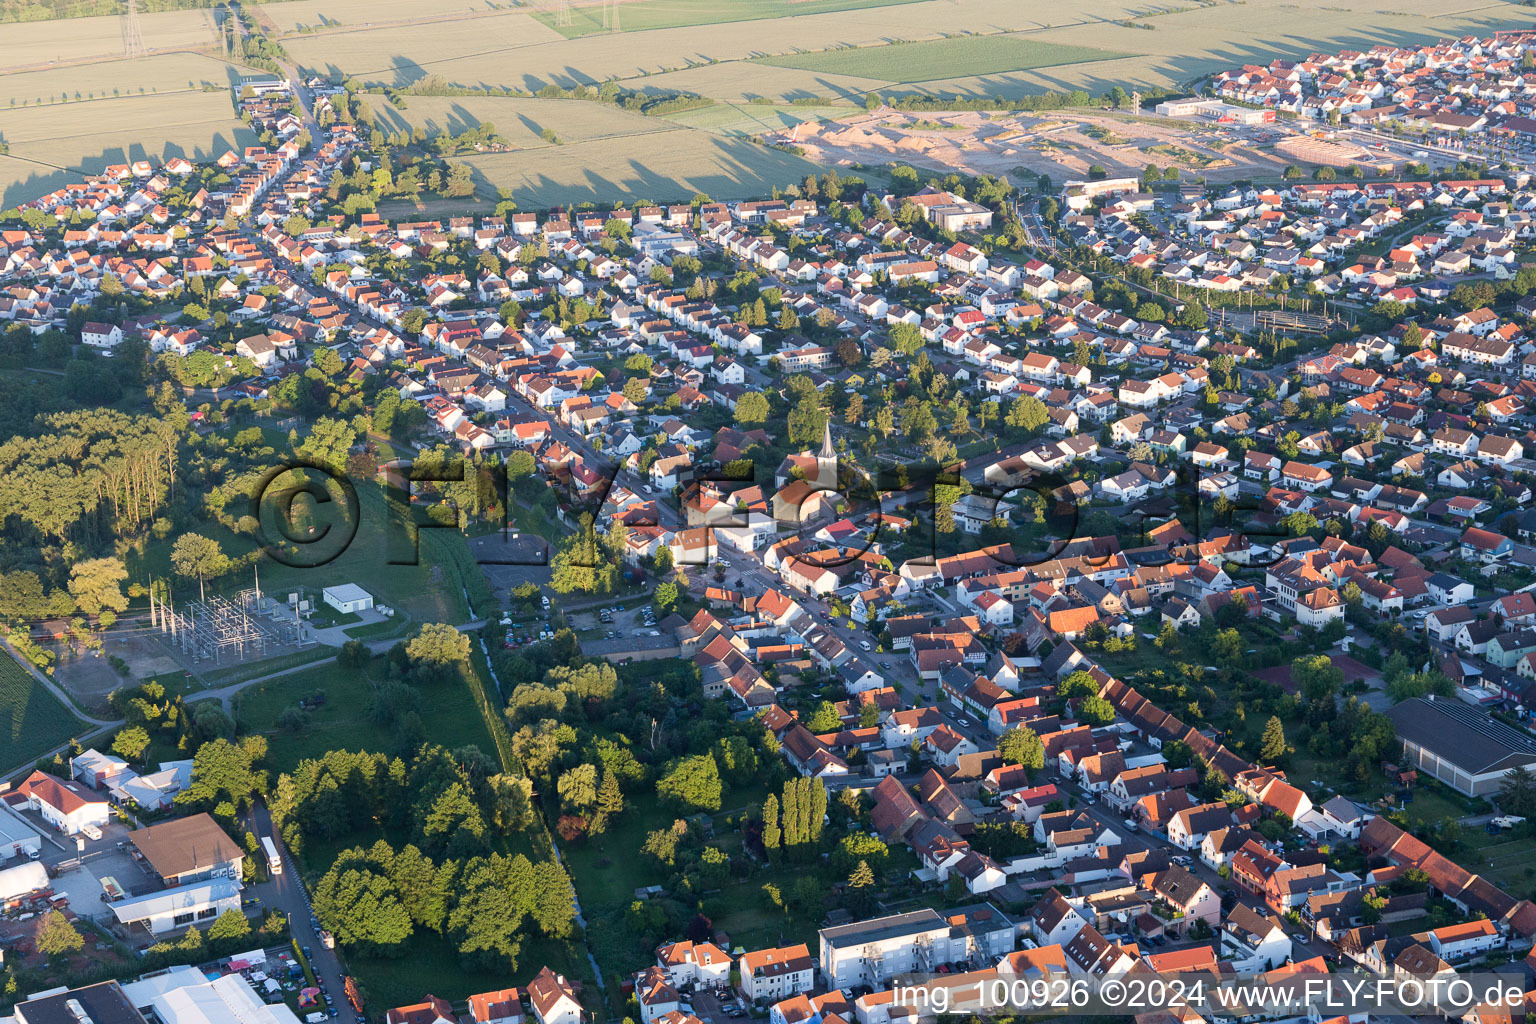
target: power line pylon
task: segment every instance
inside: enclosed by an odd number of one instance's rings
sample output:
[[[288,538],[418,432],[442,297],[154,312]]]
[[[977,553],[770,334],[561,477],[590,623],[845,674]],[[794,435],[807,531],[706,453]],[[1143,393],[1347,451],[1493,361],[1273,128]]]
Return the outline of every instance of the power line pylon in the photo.
[[[128,0],[126,10],[124,15],[123,32],[125,55],[129,58],[143,56],[146,50],[143,40],[139,22],[136,0]]]
[[[557,27],[570,27],[572,24],[571,5],[570,0],[558,0],[556,16],[555,22]]]
[[[612,10],[610,22],[611,31],[617,33],[622,31],[620,12],[621,0],[612,0]]]

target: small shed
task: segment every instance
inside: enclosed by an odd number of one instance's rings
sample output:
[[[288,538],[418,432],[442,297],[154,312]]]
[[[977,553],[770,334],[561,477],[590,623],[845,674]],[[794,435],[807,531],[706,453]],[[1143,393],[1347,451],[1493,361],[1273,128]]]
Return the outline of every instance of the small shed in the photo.
[[[342,614],[352,613],[374,608],[374,597],[354,583],[347,583],[324,588],[322,597],[325,603]]]

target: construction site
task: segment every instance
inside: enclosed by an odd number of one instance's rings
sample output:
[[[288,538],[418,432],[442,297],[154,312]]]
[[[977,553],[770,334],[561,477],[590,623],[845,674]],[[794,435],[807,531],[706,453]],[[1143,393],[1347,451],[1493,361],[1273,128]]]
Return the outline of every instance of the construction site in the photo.
[[[769,137],[767,141],[799,148],[808,159],[836,165],[902,163],[936,170],[995,175],[1047,174],[1057,181],[1086,178],[1093,167],[1102,167],[1110,177],[1139,174],[1148,163],[1217,181],[1282,171],[1288,159],[1263,141],[1275,130],[1219,122],[1211,118],[1168,118],[1146,113],[1076,110],[1035,114],[972,112],[911,113],[882,108],[833,120],[807,121]]]

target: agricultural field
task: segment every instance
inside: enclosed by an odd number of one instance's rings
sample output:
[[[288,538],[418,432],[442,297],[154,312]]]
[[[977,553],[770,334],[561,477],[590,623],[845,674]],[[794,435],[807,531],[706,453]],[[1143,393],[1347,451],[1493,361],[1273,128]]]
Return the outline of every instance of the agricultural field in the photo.
[[[1346,0],[1343,4],[1313,0],[1294,2],[1257,4],[1221,2],[1159,15],[1130,14],[1130,24],[1117,24],[1125,15],[1078,19],[1071,23],[1043,27],[1032,36],[1043,43],[1097,48],[1140,56],[1039,70],[992,74],[967,70],[952,77],[924,82],[923,91],[957,95],[1018,97],[1048,90],[1085,89],[1096,96],[1118,84],[1128,89],[1138,85],[1178,88],[1203,75],[1247,62],[1302,58],[1313,51],[1331,52],[1350,47],[1365,49],[1378,44],[1407,45],[1470,34],[1487,35],[1498,29],[1530,27],[1529,9],[1510,3],[1495,3],[1471,8],[1442,0],[1409,0],[1388,10],[1362,0]]]
[[[8,771],[38,757],[84,731],[83,723],[7,652],[0,650],[0,771]]]
[[[304,69],[335,77],[348,76],[391,87],[408,85],[430,74],[438,74],[457,84],[511,86],[534,90],[546,82],[518,73],[525,59],[508,60],[509,52],[532,51],[551,41],[563,47],[570,44],[526,13],[508,12],[488,16],[430,21],[418,24],[397,24],[368,28],[324,30],[285,37],[284,48]],[[567,76],[564,85],[575,81]]]
[[[622,3],[621,18],[623,32],[629,32],[779,18],[784,16],[799,17],[832,12],[867,10],[889,7],[922,0],[792,0],[793,6],[788,12],[782,0],[635,0]],[[552,13],[541,13],[538,18],[568,38],[608,32],[600,3],[573,7],[570,26],[558,26]],[[873,18],[878,19],[886,12],[882,11]]]
[[[110,16],[73,19],[68,22],[68,31],[61,31],[59,22],[0,23],[0,72],[15,67],[95,57],[121,57],[124,53],[121,17]],[[219,40],[212,10],[203,9],[139,15],[140,28],[145,46],[148,50],[189,49],[215,45]]]
[[[767,132],[783,131],[803,122],[845,116],[850,112],[846,106],[822,106],[718,103],[713,105],[661,116],[662,119],[687,127],[696,128],[728,136],[751,135]]]
[[[544,148],[552,145],[541,137],[542,129],[552,129],[563,144],[633,136],[666,130],[671,126],[663,121],[596,102],[515,97],[409,97],[402,111],[380,93],[368,97],[378,125],[389,132],[420,127],[430,134],[441,131],[457,134],[488,121],[515,149]]]
[[[185,53],[158,55],[136,59],[120,59],[73,66],[0,75],[0,107],[7,107],[7,116],[0,124],[0,130],[7,128],[15,108],[57,102],[67,96],[70,102],[95,98],[162,94],[174,91],[220,89],[226,111],[234,115],[229,89],[239,78],[261,72],[205,55]]]
[[[9,155],[0,156],[0,206],[9,207],[111,164],[144,157],[160,160],[179,155],[195,160],[211,159],[230,149],[238,150],[256,142],[255,136],[234,116],[228,92],[205,93],[201,91],[101,99],[7,110],[0,122],[0,137],[9,145]]]
[[[662,202],[685,200],[700,191],[718,200],[766,195],[775,187],[821,171],[821,166],[788,153],[694,129],[663,128],[644,134],[510,153],[471,156],[462,160],[474,170],[479,190],[492,196],[497,188],[510,189],[515,200],[526,209],[589,201],[600,204],[643,196]]]
[[[1092,47],[1058,44],[1015,35],[952,37],[947,39],[823,51],[758,58],[757,63],[812,72],[855,76],[897,83],[918,83],[948,78],[958,66],[980,75],[1055,66],[1094,63],[1128,56]]]
[[[440,4],[433,0],[288,0],[280,3],[267,3],[251,9],[253,14],[283,34],[340,26],[365,26],[407,20],[424,19],[437,20],[512,9],[519,5],[509,0],[448,0]]]
[[[368,98],[380,126],[390,131],[411,127],[458,132],[489,120],[515,150],[511,152],[454,157],[475,169],[480,195],[494,197],[498,188],[510,188],[517,203],[527,208],[585,201],[602,202],[646,196],[659,201],[688,199],[697,190],[718,198],[764,195],[775,185],[802,178],[819,167],[798,157],[749,142],[743,136],[790,125],[829,111],[803,108],[707,107],[662,117],[649,117],[596,102],[487,97],[409,97],[402,111],[380,94]],[[545,141],[540,134],[546,127],[557,133],[558,144]],[[404,215],[415,208],[409,203],[385,211]],[[430,213],[436,205],[429,200],[423,210]]]
[[[874,46],[896,39],[934,39],[955,31],[990,33],[1039,27],[1039,22],[1009,0],[967,0],[961,8],[945,0],[922,0],[879,8],[877,18],[866,10],[848,9],[821,13],[818,1],[787,5],[774,3],[774,20],[734,21],[696,27],[660,28],[643,32],[629,31],[629,12],[640,4],[625,4],[626,32],[565,39],[527,14],[510,14],[452,22],[426,22],[416,25],[294,35],[283,39],[288,52],[304,67],[321,72],[342,72],[389,86],[404,86],[431,72],[457,84],[508,86],[534,91],[546,84],[594,84],[617,76],[634,88],[651,88],[649,77],[723,61],[738,61],[804,48],[809,39],[826,46]],[[782,91],[809,92],[819,76],[794,70]],[[1087,0],[1123,16],[1121,0]],[[745,77],[761,76],[766,68],[743,65],[738,72]]]

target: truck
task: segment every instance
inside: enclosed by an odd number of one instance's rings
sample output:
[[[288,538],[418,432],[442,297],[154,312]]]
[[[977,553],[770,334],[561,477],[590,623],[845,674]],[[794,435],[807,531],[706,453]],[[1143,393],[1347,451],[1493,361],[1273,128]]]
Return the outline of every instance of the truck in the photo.
[[[328,931],[323,930],[318,934],[323,947],[329,949],[333,949],[335,945],[334,936]]]
[[[1512,815],[1502,815],[1492,819],[1491,823],[1501,829],[1505,829],[1512,828],[1523,823],[1527,820],[1525,817]]]
[[[281,857],[277,848],[271,837],[263,837],[262,845],[266,855],[269,873],[273,876],[280,876],[283,870]]]

